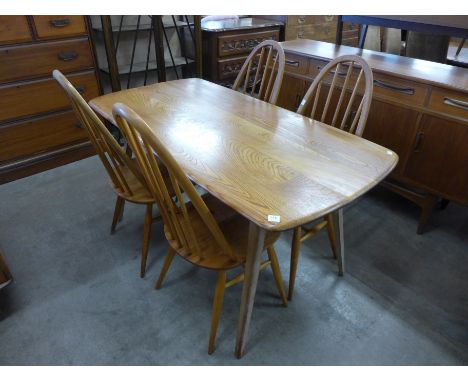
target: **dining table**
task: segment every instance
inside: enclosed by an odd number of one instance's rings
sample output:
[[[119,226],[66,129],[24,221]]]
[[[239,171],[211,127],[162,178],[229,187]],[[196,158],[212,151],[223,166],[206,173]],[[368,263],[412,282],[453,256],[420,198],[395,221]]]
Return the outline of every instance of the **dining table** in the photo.
[[[225,87],[197,78],[190,78],[158,83],[111,93],[93,99],[88,103],[97,114],[114,124],[112,106],[118,102],[126,104],[142,117],[154,133],[174,157],[188,177],[195,183],[249,220],[249,233],[245,267],[245,273],[238,324],[235,353],[238,358],[244,355],[259,273],[265,233],[269,231],[286,231],[330,214],[336,234],[334,239],[338,254],[339,269],[344,272],[343,208],[375,186],[393,170],[398,160],[396,153],[365,139]]]

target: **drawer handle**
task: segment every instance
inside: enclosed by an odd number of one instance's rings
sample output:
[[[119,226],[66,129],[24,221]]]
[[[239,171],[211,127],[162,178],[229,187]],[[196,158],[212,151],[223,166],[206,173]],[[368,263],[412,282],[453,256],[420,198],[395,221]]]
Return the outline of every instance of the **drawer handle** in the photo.
[[[75,87],[77,91],[81,94],[84,94],[86,90],[86,87],[84,86],[77,86]]]
[[[299,61],[290,60],[286,59],[285,62],[286,65],[292,66],[299,67],[299,63],[300,65]]]
[[[422,143],[423,143],[424,137],[424,133],[422,132],[418,132],[416,136],[416,139],[414,147],[414,152],[420,152],[420,148]]]
[[[414,95],[415,89],[413,88],[404,88],[389,84],[379,80],[374,80],[374,85],[378,87],[395,91],[401,93],[409,95]]]
[[[444,104],[461,108],[465,110],[468,110],[468,102],[450,98],[446,97],[444,97]]]
[[[50,25],[57,28],[61,28],[70,25],[71,22],[70,19],[66,18],[64,19],[59,19],[49,20]]]
[[[302,24],[305,23],[306,19],[306,16],[299,16],[298,19],[298,24]]]
[[[58,59],[62,60],[63,61],[71,61],[76,59],[80,55],[76,52],[72,51],[73,52],[60,52],[58,55]]]

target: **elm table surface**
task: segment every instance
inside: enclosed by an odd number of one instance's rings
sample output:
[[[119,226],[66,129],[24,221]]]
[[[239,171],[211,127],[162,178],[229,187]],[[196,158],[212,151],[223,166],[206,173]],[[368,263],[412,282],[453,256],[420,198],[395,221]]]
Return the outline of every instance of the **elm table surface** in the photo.
[[[128,105],[145,120],[157,136],[167,147],[189,177],[196,183],[246,217],[251,223],[247,258],[236,349],[237,357],[242,356],[252,309],[261,255],[260,243],[266,230],[283,231],[313,220],[345,206],[381,181],[396,165],[398,158],[394,152],[361,138],[281,108],[201,79],[194,78],[167,82],[112,93],[92,99],[89,104],[100,115],[113,123],[112,106],[119,101]],[[267,215],[280,216],[280,222],[270,222]]]

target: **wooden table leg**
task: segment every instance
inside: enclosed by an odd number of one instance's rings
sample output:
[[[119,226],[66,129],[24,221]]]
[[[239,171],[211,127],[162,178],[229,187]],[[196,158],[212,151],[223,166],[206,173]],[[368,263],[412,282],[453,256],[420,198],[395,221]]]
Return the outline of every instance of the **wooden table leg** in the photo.
[[[245,267],[245,277],[243,287],[238,328],[235,353],[237,358],[241,358],[243,355],[247,338],[250,321],[253,308],[259,272],[265,237],[265,230],[250,221],[247,253]]]
[[[344,263],[344,242],[343,219],[343,209],[339,209],[329,214],[329,225],[330,223],[334,234],[329,236],[334,239],[334,247],[336,248],[337,262],[338,260],[339,275],[343,276],[345,268]]]

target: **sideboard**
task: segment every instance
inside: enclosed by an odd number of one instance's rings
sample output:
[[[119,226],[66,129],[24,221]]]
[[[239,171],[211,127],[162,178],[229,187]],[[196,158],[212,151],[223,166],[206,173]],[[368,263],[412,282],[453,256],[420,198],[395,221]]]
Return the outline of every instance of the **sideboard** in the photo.
[[[399,156],[399,163],[387,180],[382,184],[416,203],[422,208],[417,231],[421,234],[439,198],[468,205],[468,69],[443,64],[318,41],[301,39],[281,43],[285,51],[286,59],[285,77],[278,101],[279,106],[295,111],[312,81],[327,62],[341,55],[356,54],[364,58],[372,68],[374,76],[374,90],[371,109],[363,137],[395,151]]]

